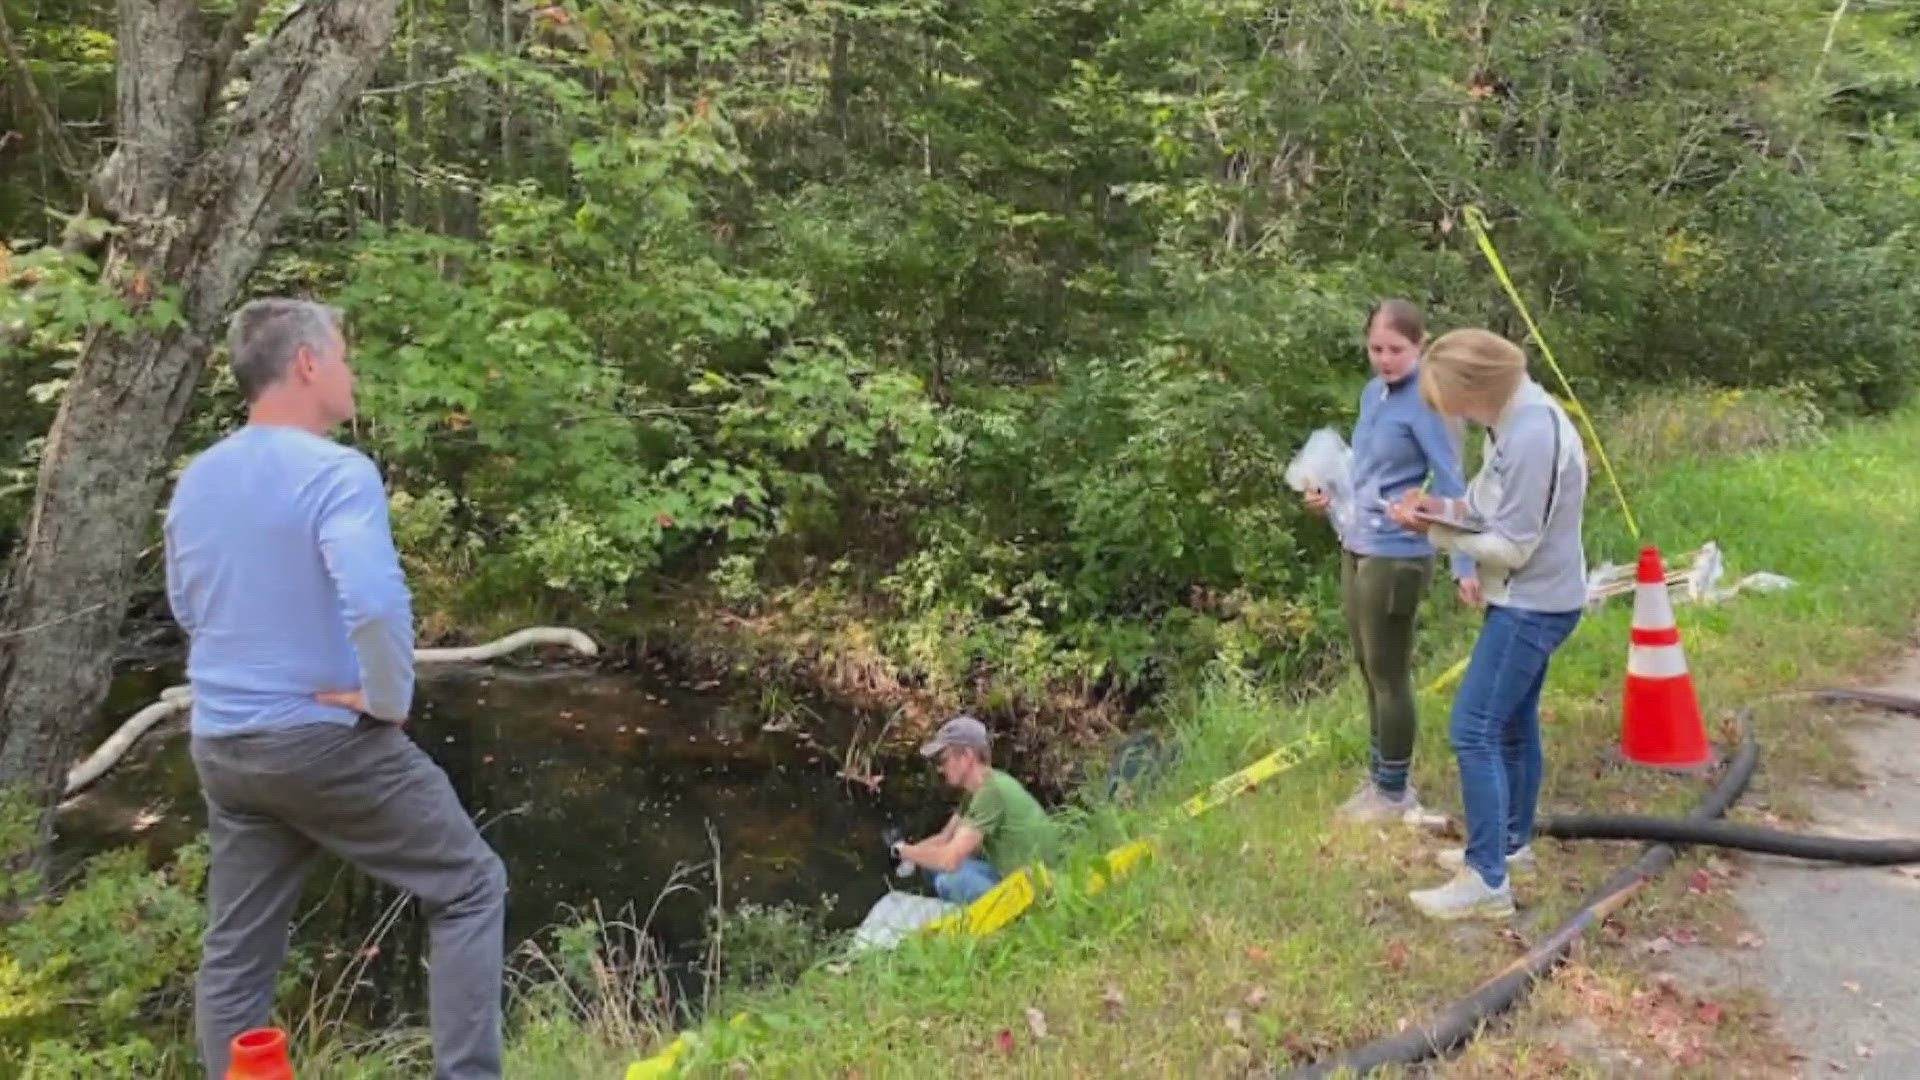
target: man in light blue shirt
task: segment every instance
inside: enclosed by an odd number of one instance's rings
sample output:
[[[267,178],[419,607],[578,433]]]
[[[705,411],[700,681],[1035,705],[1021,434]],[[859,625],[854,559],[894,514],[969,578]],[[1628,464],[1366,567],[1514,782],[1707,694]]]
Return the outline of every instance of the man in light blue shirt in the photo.
[[[499,1077],[505,874],[440,769],[402,732],[414,687],[410,598],[392,541],[382,480],[368,457],[325,436],[354,415],[353,378],[337,310],[305,301],[270,299],[244,305],[229,324],[233,373],[249,404],[249,423],[192,460],[177,483],[165,519],[167,583],[172,610],[189,639],[192,753],[209,812],[208,924],[196,994],[197,1034],[209,1078],[224,1076],[232,1037],[269,1021],[274,981],[286,951],[292,910],[322,848],[419,899],[431,925],[430,1009],[436,1077],[460,1080]]]

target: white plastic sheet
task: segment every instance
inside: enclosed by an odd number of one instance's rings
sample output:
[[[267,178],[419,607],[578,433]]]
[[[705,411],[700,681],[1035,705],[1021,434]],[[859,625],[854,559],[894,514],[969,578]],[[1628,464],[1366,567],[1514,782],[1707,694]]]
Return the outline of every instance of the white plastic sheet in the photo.
[[[890,891],[875,903],[853,934],[852,951],[858,952],[873,948],[891,949],[905,936],[958,908],[937,898],[900,891]]]
[[[1684,570],[1669,569],[1667,579],[1673,601],[1714,604],[1727,600],[1743,591],[1774,592],[1794,587],[1792,579],[1765,571],[1753,572],[1724,588],[1721,583],[1725,576],[1724,557],[1716,542],[1709,541],[1691,555],[1692,563]],[[1636,566],[1604,563],[1590,571],[1588,578],[1588,606],[1597,608],[1613,596],[1631,594]]]

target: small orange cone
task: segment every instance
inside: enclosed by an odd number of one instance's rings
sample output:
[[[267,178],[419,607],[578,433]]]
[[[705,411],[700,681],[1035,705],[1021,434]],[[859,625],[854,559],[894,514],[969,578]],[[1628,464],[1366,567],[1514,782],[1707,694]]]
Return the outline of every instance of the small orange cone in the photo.
[[[295,1080],[287,1052],[287,1041],[284,1032],[276,1028],[259,1028],[244,1032],[232,1039],[230,1045],[230,1061],[224,1080]]]
[[[1661,558],[1655,546],[1643,547],[1636,579],[1635,600],[1623,704],[1622,754],[1629,762],[1679,770],[1699,769],[1711,763],[1712,755],[1675,622]]]

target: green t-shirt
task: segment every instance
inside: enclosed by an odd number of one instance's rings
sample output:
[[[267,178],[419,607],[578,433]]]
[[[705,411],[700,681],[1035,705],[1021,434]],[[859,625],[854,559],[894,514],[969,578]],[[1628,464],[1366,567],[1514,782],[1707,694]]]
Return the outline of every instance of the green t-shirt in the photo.
[[[984,836],[980,855],[1004,876],[1035,861],[1044,861],[1054,854],[1057,841],[1056,824],[1017,779],[995,768],[980,789],[971,796],[962,812],[962,820],[979,831]]]

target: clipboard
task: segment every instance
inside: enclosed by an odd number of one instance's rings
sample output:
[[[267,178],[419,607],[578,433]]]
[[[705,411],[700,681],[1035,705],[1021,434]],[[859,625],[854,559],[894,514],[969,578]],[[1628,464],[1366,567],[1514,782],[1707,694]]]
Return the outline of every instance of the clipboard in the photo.
[[[1419,510],[1414,510],[1411,515],[1419,520],[1433,524],[1444,525],[1457,530],[1468,533],[1482,533],[1487,532],[1486,525],[1470,523],[1463,519],[1441,514],[1434,514]]]

